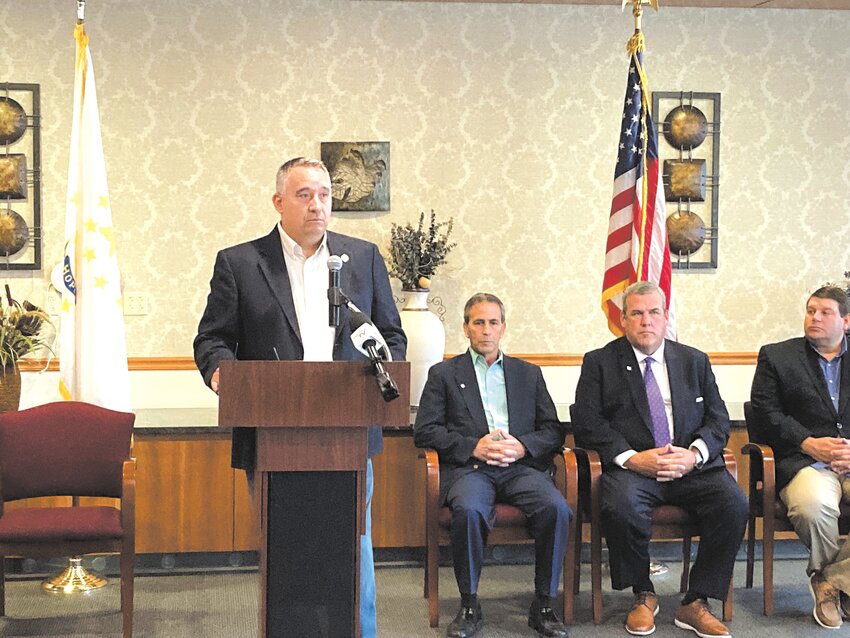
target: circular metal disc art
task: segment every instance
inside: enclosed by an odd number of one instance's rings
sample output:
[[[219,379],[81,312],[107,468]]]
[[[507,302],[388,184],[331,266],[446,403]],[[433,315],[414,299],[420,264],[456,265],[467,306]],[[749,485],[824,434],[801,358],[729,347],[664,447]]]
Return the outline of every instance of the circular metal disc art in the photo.
[[[704,244],[706,236],[705,224],[698,214],[687,211],[673,213],[666,219],[669,247],[673,254],[689,255],[694,253]]]
[[[0,96],[0,144],[10,144],[21,138],[25,132],[27,127],[27,119],[26,114],[22,106],[14,100],[8,97]]]
[[[665,119],[663,129],[665,138],[671,146],[681,150],[698,147],[706,138],[708,131],[708,126],[706,117],[699,109],[691,105],[681,105],[672,109]]]
[[[15,211],[8,209],[0,210],[0,255],[8,257],[22,250],[29,240],[29,229],[24,219]]]

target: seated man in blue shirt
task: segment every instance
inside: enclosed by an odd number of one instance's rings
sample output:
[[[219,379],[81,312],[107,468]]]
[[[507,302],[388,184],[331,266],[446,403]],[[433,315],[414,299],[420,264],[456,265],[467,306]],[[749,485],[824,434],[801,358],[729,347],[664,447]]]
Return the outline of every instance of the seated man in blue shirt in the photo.
[[[422,395],[415,425],[414,443],[419,447],[436,449],[440,459],[440,501],[452,509],[451,542],[455,574],[461,597],[461,609],[446,631],[449,638],[469,638],[480,630],[484,619],[476,596],[487,536],[493,523],[495,499],[514,505],[526,514],[535,543],[535,593],[528,617],[528,625],[544,636],[565,637],[569,633],[552,608],[552,598],[556,595],[567,542],[571,511],[551,478],[552,459],[564,442],[564,432],[539,367],[503,354],[498,347],[506,326],[504,304],[493,294],[478,293],[468,300],[464,309],[464,332],[470,343],[468,352],[432,366]]]
[[[813,617],[824,628],[836,629],[850,613],[850,543],[840,543],[838,521],[840,502],[850,500],[850,360],[846,333],[850,327],[850,300],[843,290],[835,286],[824,286],[815,291],[807,301],[803,326],[805,336],[763,346],[760,350],[751,395],[756,424],[764,440],[774,448],[776,464],[776,491],[788,508],[788,515],[800,539],[811,551],[807,572],[814,601]]]

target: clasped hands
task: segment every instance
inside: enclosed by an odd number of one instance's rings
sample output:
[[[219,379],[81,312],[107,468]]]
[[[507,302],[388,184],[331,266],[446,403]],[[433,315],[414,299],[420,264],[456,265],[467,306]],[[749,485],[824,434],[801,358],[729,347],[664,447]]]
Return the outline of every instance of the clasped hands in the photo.
[[[695,453],[689,449],[668,444],[664,446],[639,452],[630,457],[624,464],[626,468],[648,477],[654,478],[660,482],[671,481],[682,477],[692,471],[697,461]]]
[[[525,456],[526,452],[524,445],[511,434],[500,429],[496,429],[479,439],[472,453],[474,457],[491,465],[501,467],[506,467]]]
[[[800,444],[802,451],[816,460],[827,464],[831,470],[841,475],[850,474],[850,440],[839,437],[809,437]]]

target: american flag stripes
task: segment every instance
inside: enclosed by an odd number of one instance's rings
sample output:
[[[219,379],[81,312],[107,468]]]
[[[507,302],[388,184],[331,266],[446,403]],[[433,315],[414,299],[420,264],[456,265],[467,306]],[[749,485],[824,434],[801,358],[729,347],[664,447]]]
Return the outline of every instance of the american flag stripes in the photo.
[[[605,269],[602,290],[602,306],[611,332],[618,336],[622,335],[621,316],[623,291],[632,283],[639,281],[651,281],[657,283],[667,297],[669,316],[667,338],[676,339],[675,321],[671,285],[671,264],[667,239],[665,202],[658,155],[657,136],[650,112],[651,100],[642,64],[643,34],[638,31],[629,42],[630,65],[622,119],[606,250]]]

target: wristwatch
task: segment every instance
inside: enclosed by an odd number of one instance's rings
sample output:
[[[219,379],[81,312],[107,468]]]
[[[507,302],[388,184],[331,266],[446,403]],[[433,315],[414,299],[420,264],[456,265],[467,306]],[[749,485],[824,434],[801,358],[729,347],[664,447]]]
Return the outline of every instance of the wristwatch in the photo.
[[[701,469],[704,465],[705,461],[700,450],[695,445],[689,449],[695,454],[696,461],[694,465],[695,469]]]

